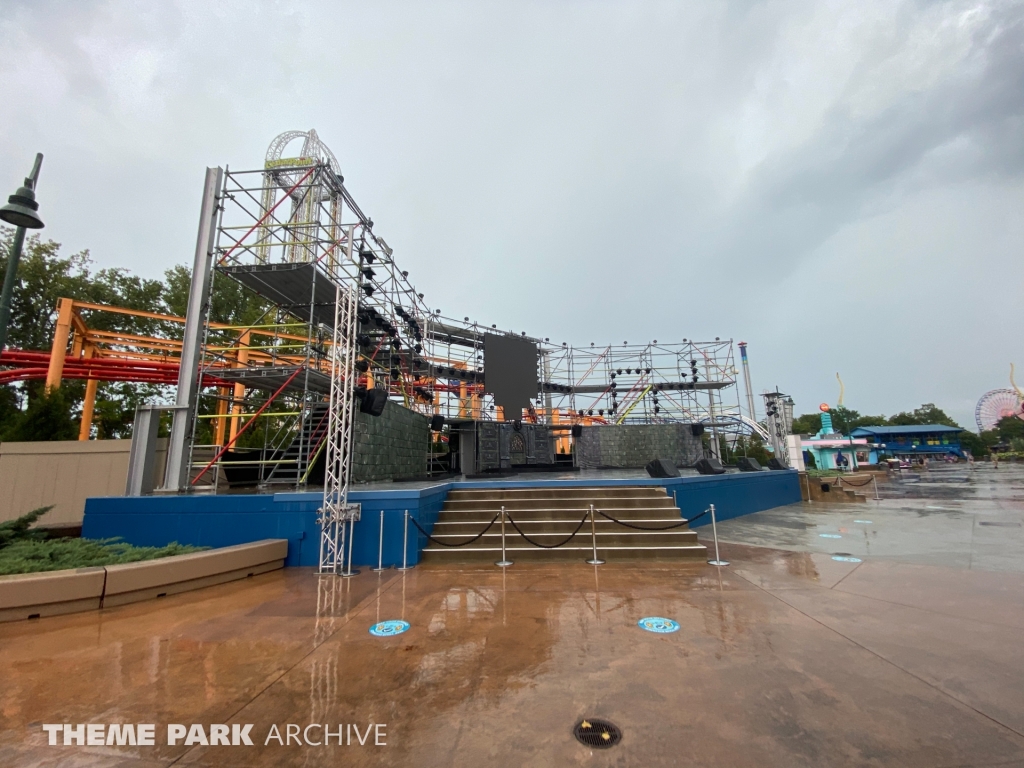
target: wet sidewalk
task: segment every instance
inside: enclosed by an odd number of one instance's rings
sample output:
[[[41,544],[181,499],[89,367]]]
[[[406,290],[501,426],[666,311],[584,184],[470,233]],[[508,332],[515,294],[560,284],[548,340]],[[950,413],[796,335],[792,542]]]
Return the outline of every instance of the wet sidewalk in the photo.
[[[192,593],[93,613],[0,626],[0,765],[7,766],[545,766],[1024,766],[1024,666],[1020,651],[1024,624],[1023,473],[1009,467],[958,480],[954,471],[882,487],[883,501],[857,505],[800,504],[720,524],[726,568],[649,563],[435,567],[361,574],[351,579],[319,579],[308,569],[294,569]],[[156,723],[156,746],[48,746],[42,723]],[[336,724],[386,724],[386,745],[263,745],[272,727]],[[168,724],[252,724],[253,747],[167,745],[165,731]],[[572,727],[585,717],[608,719],[623,730],[621,744],[594,751],[573,740]],[[681,628],[673,634],[645,633],[636,622],[649,615],[672,618]],[[411,629],[396,637],[374,638],[368,627],[385,619],[405,620]]]

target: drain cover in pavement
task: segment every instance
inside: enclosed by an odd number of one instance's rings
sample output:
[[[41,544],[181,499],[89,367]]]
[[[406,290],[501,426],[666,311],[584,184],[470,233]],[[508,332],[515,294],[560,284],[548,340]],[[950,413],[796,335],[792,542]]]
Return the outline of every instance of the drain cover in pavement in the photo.
[[[589,718],[583,720],[575,726],[573,732],[576,739],[581,743],[587,746],[598,749],[610,748],[620,742],[622,735],[618,727],[607,721]]]

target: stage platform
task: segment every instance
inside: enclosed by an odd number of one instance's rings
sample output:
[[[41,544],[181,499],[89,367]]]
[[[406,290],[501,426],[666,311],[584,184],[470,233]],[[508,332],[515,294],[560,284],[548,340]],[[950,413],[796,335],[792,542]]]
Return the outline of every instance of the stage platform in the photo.
[[[377,565],[381,512],[384,518],[383,562],[386,567],[403,564],[404,512],[408,511],[424,530],[431,531],[450,489],[480,489],[560,487],[661,486],[674,498],[684,517],[691,518],[713,503],[721,521],[801,501],[796,471],[770,471],[704,476],[695,473],[676,478],[654,479],[637,470],[598,470],[549,474],[523,474],[483,480],[456,478],[440,481],[377,483],[354,486],[348,498],[362,505],[362,519],[354,525],[353,562],[357,565]],[[288,566],[310,566],[318,564],[320,537],[315,515],[322,502],[322,493],[313,491],[264,494],[238,494],[92,498],[87,500],[82,535],[88,538],[118,538],[138,546],[163,546],[173,541],[199,546],[222,547],[269,538],[281,538],[289,540]],[[410,525],[405,558],[409,565],[417,564],[427,540]],[[709,524],[707,515],[693,527]]]

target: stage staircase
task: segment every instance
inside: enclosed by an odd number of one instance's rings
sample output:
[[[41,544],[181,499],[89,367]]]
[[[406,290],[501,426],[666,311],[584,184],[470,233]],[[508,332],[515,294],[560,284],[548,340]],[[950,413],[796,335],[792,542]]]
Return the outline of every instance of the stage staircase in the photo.
[[[662,528],[681,521],[681,513],[663,486],[612,486],[608,487],[558,487],[451,490],[431,535],[439,541],[452,544],[466,541],[484,529],[504,505],[507,514],[530,539],[549,546],[567,538],[588,514],[586,521],[572,540],[557,549],[542,548],[529,544],[506,519],[506,555],[510,561],[582,561],[592,557],[592,538],[589,511],[590,504],[614,518],[642,528]],[[635,530],[613,522],[600,514],[595,514],[598,556],[608,562],[654,558],[703,562],[708,558],[706,548],[697,541],[697,535],[686,526],[660,531]],[[423,552],[423,562],[431,563],[493,562],[501,559],[501,518],[485,534],[467,546],[453,548],[430,542]]]
[[[329,415],[329,406],[327,402],[316,402],[303,414],[301,426],[290,444],[285,447],[275,458],[279,461],[267,478],[266,483],[296,485],[305,475],[310,463],[316,460],[317,452],[327,431]]]

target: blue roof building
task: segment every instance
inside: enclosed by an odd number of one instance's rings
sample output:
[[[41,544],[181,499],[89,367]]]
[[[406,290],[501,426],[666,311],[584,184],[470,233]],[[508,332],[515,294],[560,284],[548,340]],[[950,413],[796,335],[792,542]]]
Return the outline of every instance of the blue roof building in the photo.
[[[959,457],[965,456],[960,448],[959,435],[963,429],[936,424],[923,425],[875,426],[858,427],[851,431],[851,437],[866,438],[871,449],[871,463],[877,463],[879,453],[903,458],[936,457],[953,454]]]

